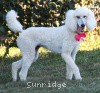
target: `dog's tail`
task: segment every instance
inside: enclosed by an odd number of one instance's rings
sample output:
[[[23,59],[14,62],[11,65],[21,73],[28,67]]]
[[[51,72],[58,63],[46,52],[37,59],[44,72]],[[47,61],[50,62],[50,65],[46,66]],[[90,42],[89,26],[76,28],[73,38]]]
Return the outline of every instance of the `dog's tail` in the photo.
[[[7,14],[6,17],[6,21],[9,29],[16,33],[17,32],[22,32],[23,31],[23,27],[19,21],[17,19],[17,14],[14,10],[10,10]]]

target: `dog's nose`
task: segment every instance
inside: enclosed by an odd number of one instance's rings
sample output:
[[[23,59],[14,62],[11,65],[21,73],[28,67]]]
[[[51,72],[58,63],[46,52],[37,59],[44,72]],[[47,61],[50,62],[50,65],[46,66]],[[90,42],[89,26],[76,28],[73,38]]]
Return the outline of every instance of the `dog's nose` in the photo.
[[[85,25],[83,24],[81,24],[81,27],[85,27]]]

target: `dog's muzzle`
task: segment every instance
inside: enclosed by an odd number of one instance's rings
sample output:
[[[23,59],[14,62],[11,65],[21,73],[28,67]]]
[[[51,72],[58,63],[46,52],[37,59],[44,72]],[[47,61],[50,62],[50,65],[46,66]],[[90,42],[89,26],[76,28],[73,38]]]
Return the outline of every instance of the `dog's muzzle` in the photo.
[[[76,33],[79,34],[85,31],[84,30],[85,25],[83,24],[81,24],[81,28],[77,23],[77,29]]]
[[[78,41],[83,40],[83,42],[85,37],[86,37],[85,31],[84,33],[84,29],[85,25],[83,24],[81,24],[81,28],[79,25],[77,25],[77,29],[75,37],[76,41]]]

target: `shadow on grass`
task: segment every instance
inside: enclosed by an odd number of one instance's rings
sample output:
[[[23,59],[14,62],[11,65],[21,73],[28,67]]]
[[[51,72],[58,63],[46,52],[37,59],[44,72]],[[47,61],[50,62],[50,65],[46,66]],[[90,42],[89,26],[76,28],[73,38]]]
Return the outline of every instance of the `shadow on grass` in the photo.
[[[31,68],[29,70],[28,77],[28,81],[37,82],[43,82],[48,83],[48,81],[53,82],[58,81],[56,82],[61,83],[65,82],[67,84],[65,89],[61,90],[62,91],[66,91],[64,90],[71,91],[69,88],[73,90],[73,92],[69,92],[72,93],[82,93],[78,91],[80,91],[84,90],[86,92],[91,93],[95,93],[100,90],[98,87],[100,87],[100,49],[96,50],[90,51],[79,51],[76,58],[76,63],[80,69],[81,74],[83,78],[84,79],[80,82],[74,80],[70,81],[65,79],[65,74],[66,70],[65,66],[65,62],[64,62],[59,54],[50,53],[44,54],[40,54],[40,56],[38,60],[32,64]],[[6,87],[10,86],[11,83],[12,87],[15,83],[12,82],[11,73],[11,63],[19,59],[21,57],[17,57],[13,58],[8,58],[4,59],[5,61],[3,65],[1,62],[0,67],[0,86],[3,88],[5,88],[5,84],[7,84]],[[21,87],[23,87],[23,90],[25,86],[23,83],[23,85],[19,85],[22,83],[19,81],[18,80],[16,87],[16,89]],[[57,92],[52,92],[57,90],[54,89],[54,90],[52,89],[51,91],[49,88],[50,93],[59,93]],[[79,89],[75,92],[74,88],[76,87]],[[90,90],[93,86],[92,92]],[[40,92],[42,93],[48,93],[46,92]],[[26,93],[25,91],[21,93]],[[61,93],[65,93],[67,92],[63,92]],[[39,92],[35,92],[38,93],[40,93]],[[98,88],[97,90],[95,89]],[[12,91],[11,93],[13,93]]]

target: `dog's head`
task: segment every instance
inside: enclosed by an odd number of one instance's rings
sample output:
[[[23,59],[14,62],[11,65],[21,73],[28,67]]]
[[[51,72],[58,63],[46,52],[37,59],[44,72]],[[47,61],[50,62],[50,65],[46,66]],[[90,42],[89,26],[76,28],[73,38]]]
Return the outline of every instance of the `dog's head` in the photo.
[[[94,13],[90,10],[86,8],[82,7],[79,8],[75,10],[69,10],[66,15],[66,19],[65,24],[67,27],[68,28],[72,31],[79,33],[84,31],[84,27],[86,26],[89,30],[93,30],[96,25],[96,20],[94,16]]]

